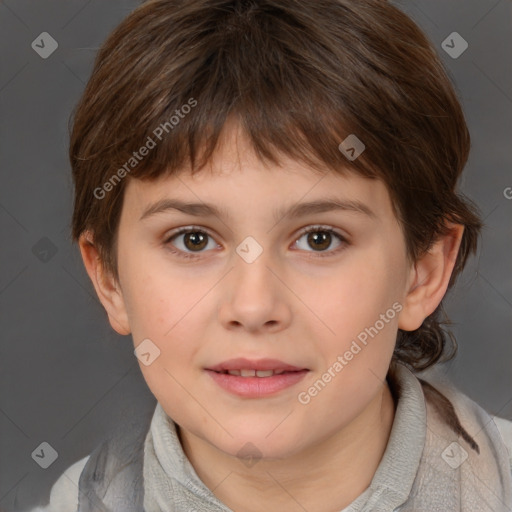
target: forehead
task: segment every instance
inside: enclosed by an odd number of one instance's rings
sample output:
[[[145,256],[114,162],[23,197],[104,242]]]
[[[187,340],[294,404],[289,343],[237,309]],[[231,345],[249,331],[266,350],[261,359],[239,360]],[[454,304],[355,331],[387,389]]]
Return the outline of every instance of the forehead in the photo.
[[[328,167],[316,168],[280,153],[278,164],[263,161],[256,153],[246,137],[236,125],[231,125],[222,135],[218,145],[210,160],[201,170],[192,172],[189,167],[172,174],[163,174],[152,180],[141,180],[130,178],[126,185],[125,202],[135,214],[142,215],[153,205],[171,198],[197,205],[207,203],[204,212],[214,213],[209,206],[215,208],[215,214],[223,213],[225,217],[245,211],[255,204],[261,209],[258,213],[279,216],[293,204],[326,200],[342,202],[348,206],[347,211],[366,210],[373,211],[377,215],[385,215],[392,211],[391,201],[386,186],[381,180],[362,177],[347,165],[336,172]]]

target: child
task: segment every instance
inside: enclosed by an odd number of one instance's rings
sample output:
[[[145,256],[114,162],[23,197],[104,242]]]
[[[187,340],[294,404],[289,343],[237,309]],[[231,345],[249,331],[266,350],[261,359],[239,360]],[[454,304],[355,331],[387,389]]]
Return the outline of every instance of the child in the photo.
[[[509,455],[511,422],[489,416],[481,407],[451,386],[419,379],[415,373],[455,356],[450,334],[442,329],[442,299],[475,249],[482,224],[474,207],[456,189],[469,154],[470,139],[461,107],[437,54],[420,29],[403,13],[384,0],[152,0],[141,5],[118,26],[100,49],[91,78],[75,113],[70,152],[76,189],[73,228],[86,268],[115,331],[132,336],[141,371],[156,401],[150,415],[136,415],[86,458],[76,463],[54,485],[47,510],[164,511],[463,511],[512,511],[512,479]]]

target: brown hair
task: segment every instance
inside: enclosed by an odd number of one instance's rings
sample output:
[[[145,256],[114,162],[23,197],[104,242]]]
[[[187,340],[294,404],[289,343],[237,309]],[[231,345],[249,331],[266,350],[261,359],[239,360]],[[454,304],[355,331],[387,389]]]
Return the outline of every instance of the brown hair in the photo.
[[[177,174],[190,162],[191,173],[202,169],[212,156],[227,119],[237,119],[262,161],[279,164],[279,153],[309,164],[313,170],[356,173],[364,177],[381,179],[386,185],[404,233],[409,260],[416,261],[446,229],[447,220],[466,226],[449,287],[463,269],[469,255],[476,250],[481,223],[474,205],[455,190],[470,151],[470,138],[461,106],[436,51],[416,24],[397,8],[384,0],[154,0],[141,4],[110,35],[97,54],[93,72],[75,112],[70,144],[70,158],[76,187],[72,234],[76,240],[86,230],[90,230],[105,266],[117,279],[116,234],[127,178],[152,179],[164,174]],[[393,361],[400,361],[419,371],[454,355],[457,347],[452,335],[442,329],[442,303],[415,332],[399,331]],[[337,147],[349,134],[355,134],[367,147],[360,157],[350,162]],[[134,160],[134,152],[152,139],[156,143],[144,158]],[[452,339],[452,351],[447,355],[448,336]],[[157,141],[158,127],[164,136]]]

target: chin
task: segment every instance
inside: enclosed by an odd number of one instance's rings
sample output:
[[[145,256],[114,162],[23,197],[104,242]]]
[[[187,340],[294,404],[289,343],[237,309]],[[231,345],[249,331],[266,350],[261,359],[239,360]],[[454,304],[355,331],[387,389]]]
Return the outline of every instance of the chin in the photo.
[[[272,428],[263,430],[252,429],[252,431],[247,429],[233,430],[227,429],[234,436],[231,437],[226,434],[221,440],[210,439],[210,442],[218,449],[232,456],[235,456],[241,459],[263,459],[267,460],[278,459],[283,459],[291,456],[299,451],[304,440],[302,435],[302,443],[299,444],[300,436],[296,438],[283,430],[281,435],[269,434],[275,427],[275,423]]]

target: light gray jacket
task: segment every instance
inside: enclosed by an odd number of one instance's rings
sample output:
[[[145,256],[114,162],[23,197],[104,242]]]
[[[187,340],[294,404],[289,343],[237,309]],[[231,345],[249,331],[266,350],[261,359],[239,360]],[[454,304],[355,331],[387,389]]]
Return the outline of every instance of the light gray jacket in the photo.
[[[396,391],[398,398],[397,409],[387,448],[371,483],[364,493],[341,512],[404,512],[415,511],[512,512],[512,422],[488,415],[483,408],[454,388],[441,383],[431,383],[451,401],[462,424],[479,446],[479,454],[443,422],[425,394],[418,378],[404,366],[398,365]],[[30,512],[64,512],[77,511],[81,487],[79,512],[98,510],[117,512],[168,512],[208,511],[231,512],[200,480],[183,451],[174,424],[157,403],[153,414],[138,424],[124,425],[125,446],[122,442],[105,443],[89,456],[72,465],[53,486],[49,505]]]

